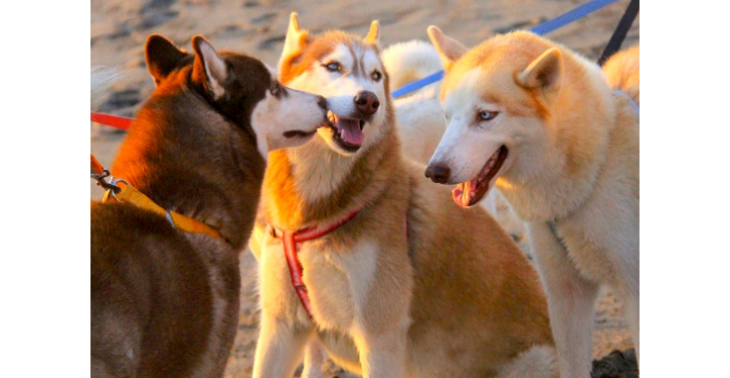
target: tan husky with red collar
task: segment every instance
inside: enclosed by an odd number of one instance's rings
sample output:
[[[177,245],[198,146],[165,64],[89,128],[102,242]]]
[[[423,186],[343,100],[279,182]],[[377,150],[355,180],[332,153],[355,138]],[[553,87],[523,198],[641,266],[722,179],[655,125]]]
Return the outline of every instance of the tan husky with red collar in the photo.
[[[315,37],[300,29],[293,13],[279,67],[280,81],[293,88],[316,93],[327,97],[332,127],[318,130],[318,136],[304,146],[270,153],[262,194],[263,221],[259,223],[250,245],[260,264],[260,331],[253,372],[253,377],[292,377],[309,341],[321,343],[332,359],[342,367],[367,377],[556,377],[557,373],[555,350],[550,328],[546,300],[536,271],[511,239],[483,209],[459,209],[451,204],[448,188],[429,182],[423,175],[424,167],[402,158],[388,87],[388,77],[383,68],[377,45],[378,23],[374,21],[365,40],[334,30]],[[295,244],[306,290],[302,300],[293,287],[290,267],[282,245],[287,233],[313,227],[320,229],[339,223],[355,211],[357,215],[317,239]],[[304,376],[315,377],[317,367],[310,364]],[[311,305],[311,316],[302,304]]]

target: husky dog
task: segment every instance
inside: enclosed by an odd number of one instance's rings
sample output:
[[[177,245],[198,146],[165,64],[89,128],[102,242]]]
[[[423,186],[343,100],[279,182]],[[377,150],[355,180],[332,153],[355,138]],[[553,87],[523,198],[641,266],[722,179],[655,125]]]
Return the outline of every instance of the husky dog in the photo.
[[[483,209],[461,209],[449,205],[448,188],[433,184],[423,177],[423,167],[403,158],[388,89],[388,76],[379,57],[377,21],[364,40],[335,30],[314,37],[300,27],[293,13],[279,67],[280,80],[286,85],[327,97],[331,127],[318,129],[317,137],[306,145],[270,153],[262,194],[263,222],[257,224],[250,246],[260,263],[260,331],[253,372],[254,377],[291,377],[302,358],[308,341],[317,340],[336,363],[365,377],[556,377],[555,351],[550,329],[546,301],[537,273],[511,239]],[[291,235],[318,234],[299,242]]]
[[[561,378],[588,377],[590,372],[594,307],[600,284],[609,284],[624,301],[638,357],[639,353],[639,122],[636,105],[630,97],[609,87],[599,67],[564,47],[528,32],[518,32],[494,37],[470,50],[432,26],[428,31],[447,72],[441,87],[441,100],[449,125],[429,164],[425,175],[440,184],[459,184],[453,192],[453,200],[463,207],[474,206],[496,185],[519,217],[528,222],[528,232],[548,297],[552,330],[558,348]],[[626,68],[608,68],[609,82],[638,97],[638,50],[617,64]],[[615,80],[612,73],[623,73],[628,79]]]
[[[225,52],[218,53],[202,36],[193,37],[194,54],[185,53],[164,37],[153,35],[146,42],[146,61],[157,87],[150,99],[144,104],[119,151],[111,171],[167,212],[164,216],[128,200],[91,203],[91,377],[222,377],[237,328],[240,284],[239,255],[253,229],[268,149],[299,146],[311,139],[317,128],[327,123],[325,98],[286,88],[274,79],[262,62],[249,56]],[[172,217],[184,220],[210,233],[189,232]],[[98,89],[106,82],[105,76],[92,79]]]
[[[393,100],[399,137],[408,145],[403,150],[404,155],[422,164],[427,165],[446,129],[446,120],[440,104],[440,80],[422,88]],[[443,70],[441,59],[432,44],[418,40],[392,44],[381,53],[382,62],[389,77],[389,88],[391,92],[413,82]],[[507,233],[517,240],[521,240],[526,231],[523,223],[513,212],[498,190],[491,190],[480,203],[499,223]],[[527,254],[531,256],[528,245],[521,243]]]

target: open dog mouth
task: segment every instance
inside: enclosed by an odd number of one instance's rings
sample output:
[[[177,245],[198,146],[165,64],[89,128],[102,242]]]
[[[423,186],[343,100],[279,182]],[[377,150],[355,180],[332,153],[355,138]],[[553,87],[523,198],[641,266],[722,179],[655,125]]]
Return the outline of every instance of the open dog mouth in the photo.
[[[284,137],[289,139],[298,137],[300,138],[304,138],[309,137],[315,134],[316,132],[316,128],[315,130],[310,132],[306,132],[301,130],[293,130],[284,132],[283,135]]]
[[[503,145],[493,154],[490,157],[478,175],[469,181],[461,183],[452,191],[452,195],[455,202],[462,207],[470,207],[477,203],[482,199],[489,189],[489,184],[499,171],[507,157],[508,153],[507,148]]]
[[[313,130],[309,132],[302,130],[292,130],[284,132],[283,136],[288,139],[295,138],[307,138],[312,136],[317,133],[317,129],[324,127],[328,127],[333,128],[333,126],[328,116],[318,127],[318,128]]]
[[[327,111],[327,117],[329,121],[329,126],[333,131],[333,138],[340,147],[349,152],[357,152],[361,146],[364,138],[363,130],[365,125],[365,120],[349,119],[345,119],[339,117],[331,111]]]

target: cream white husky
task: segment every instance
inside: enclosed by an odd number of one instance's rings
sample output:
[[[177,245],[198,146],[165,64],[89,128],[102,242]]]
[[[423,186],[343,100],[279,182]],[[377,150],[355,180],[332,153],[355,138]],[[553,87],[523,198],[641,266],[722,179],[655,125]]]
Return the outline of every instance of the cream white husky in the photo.
[[[427,165],[446,129],[446,121],[439,99],[441,81],[437,81],[422,88],[393,100],[400,139],[405,142],[404,155],[420,163]],[[443,70],[441,59],[432,44],[418,40],[392,44],[381,53],[382,62],[389,77],[389,87],[391,92],[413,82]],[[517,239],[522,237],[526,232],[523,222],[512,212],[498,190],[491,190],[480,203],[499,223],[507,233]],[[530,249],[524,243],[523,248]],[[525,251],[530,255],[532,251]]]
[[[462,209],[451,206],[447,187],[432,184],[424,176],[424,167],[402,158],[388,89],[388,78],[378,54],[378,23],[374,22],[365,40],[335,30],[316,37],[301,29],[293,13],[279,67],[279,79],[290,87],[323,95],[328,99],[332,127],[318,130],[318,137],[301,147],[270,153],[262,193],[262,219],[249,245],[260,263],[260,331],[253,372],[253,377],[290,377],[303,357],[307,342],[321,343],[336,363],[365,377],[556,377],[557,368],[545,297],[536,271],[509,237],[483,209]],[[282,240],[305,228],[323,229],[350,217],[356,215],[332,231],[316,239],[296,244],[308,300],[300,299],[293,284]],[[317,366],[310,361],[304,376],[317,376]],[[321,355],[315,347],[306,357]],[[303,304],[311,308],[311,318]]]
[[[588,377],[590,372],[594,306],[600,284],[608,284],[624,299],[638,358],[639,354],[639,119],[631,98],[610,88],[599,67],[561,46],[526,31],[497,36],[470,50],[443,34],[437,27],[429,27],[429,34],[444,63],[446,74],[441,90],[442,105],[449,123],[446,132],[430,162],[427,173],[436,183],[459,184],[453,192],[455,202],[464,207],[475,205],[495,185],[521,218],[529,222],[528,231],[548,296],[552,327],[559,353],[560,372],[563,378]],[[608,65],[610,75],[622,74],[625,78],[608,78],[638,97],[638,52],[638,48],[630,55]]]

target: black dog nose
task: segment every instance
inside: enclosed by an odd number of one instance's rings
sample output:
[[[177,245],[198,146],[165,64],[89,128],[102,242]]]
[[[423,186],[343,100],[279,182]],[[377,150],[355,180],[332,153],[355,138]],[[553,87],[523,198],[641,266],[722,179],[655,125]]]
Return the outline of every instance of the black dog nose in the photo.
[[[426,177],[431,179],[434,183],[445,184],[449,180],[450,174],[450,169],[448,166],[436,165],[429,165],[425,173]]]
[[[377,97],[373,92],[367,91],[361,91],[354,97],[354,101],[358,109],[365,115],[370,115],[374,114],[377,110],[379,106],[379,101]]]
[[[327,108],[327,102],[326,98],[322,97],[323,96],[318,96],[317,103],[321,109],[325,110],[326,112]]]

